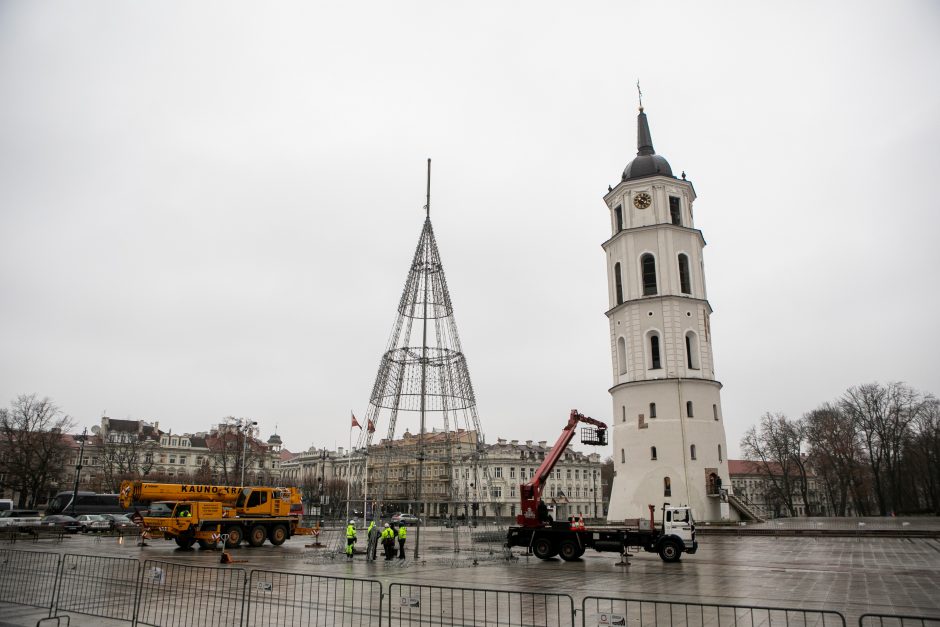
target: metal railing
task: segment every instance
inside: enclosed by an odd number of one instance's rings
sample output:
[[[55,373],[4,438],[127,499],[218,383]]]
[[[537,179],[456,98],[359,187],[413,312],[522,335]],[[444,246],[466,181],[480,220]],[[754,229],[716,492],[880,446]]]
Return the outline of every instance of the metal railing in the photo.
[[[246,627],[259,627],[287,625],[302,626],[322,626],[356,627],[381,624],[382,604],[382,585],[379,581],[260,570],[253,570],[250,575],[246,613],[242,625]]]
[[[223,626],[265,627],[279,625],[362,627],[376,625],[523,627],[573,627],[576,619],[571,595],[398,583],[389,584],[387,595],[379,581],[264,570],[247,571],[241,568],[192,566],[153,560],[142,562],[134,559],[0,549],[0,602],[37,608],[54,618],[82,614],[138,625]],[[582,600],[580,626],[665,627],[846,627],[845,617],[837,611],[700,603],[687,603],[591,596]],[[940,627],[940,617],[874,614],[861,615],[857,627]]]
[[[443,626],[472,625],[508,627],[574,627],[573,599],[567,594],[559,594],[464,588],[395,583],[390,585],[388,596],[388,626],[395,627],[405,625],[432,625]]]
[[[59,554],[5,549],[0,549],[0,602],[42,608],[51,610],[57,586],[60,558]]]
[[[146,560],[143,565],[138,588],[138,598],[135,624],[205,627],[228,627],[241,624],[244,606],[244,590],[248,572],[241,568],[191,566],[151,560]]]
[[[770,607],[670,602],[588,596],[582,602],[582,623],[583,627],[599,625],[643,627],[739,627],[743,625],[758,625],[762,627],[846,627],[845,619],[841,613],[833,611],[811,610]]]
[[[140,563],[137,559],[66,554],[62,556],[61,568],[56,584],[57,592],[54,606],[50,615],[77,613],[133,623],[139,588]]]
[[[936,617],[909,616],[903,615],[874,614],[864,614],[859,617],[858,627],[940,627],[940,616]]]

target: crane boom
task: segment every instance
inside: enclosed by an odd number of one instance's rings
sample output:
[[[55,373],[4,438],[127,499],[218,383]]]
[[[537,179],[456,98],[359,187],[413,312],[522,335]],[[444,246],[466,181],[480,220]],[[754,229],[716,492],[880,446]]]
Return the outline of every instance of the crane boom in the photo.
[[[567,423],[557,441],[529,481],[520,485],[521,507],[521,512],[517,517],[517,524],[525,526],[538,526],[542,524],[538,515],[538,509],[544,486],[552,471],[566,450],[575,433],[575,428],[580,422],[596,426],[598,430],[606,432],[607,426],[604,422],[582,415],[576,409],[572,409]],[[603,442],[607,442],[604,437]]]

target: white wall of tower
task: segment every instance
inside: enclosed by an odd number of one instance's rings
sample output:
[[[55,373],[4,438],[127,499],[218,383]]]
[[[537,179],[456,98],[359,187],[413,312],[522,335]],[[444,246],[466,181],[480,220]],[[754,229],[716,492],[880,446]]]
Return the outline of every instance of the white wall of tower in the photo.
[[[717,520],[723,516],[719,497],[709,495],[709,474],[720,476],[723,488],[731,488],[727,468],[727,450],[720,399],[721,384],[715,378],[710,321],[712,311],[707,299],[703,259],[704,237],[694,226],[693,203],[696,195],[690,182],[664,176],[622,182],[604,198],[610,211],[612,236],[603,246],[607,260],[612,378],[613,423],[612,434],[615,470],[609,513],[611,522],[648,515],[647,504],[690,504],[698,519]],[[648,272],[645,289],[642,258],[650,254],[655,261],[655,289],[651,291]],[[648,208],[638,208],[633,200],[644,192],[653,199]],[[656,364],[650,336],[657,335],[660,356]],[[684,279],[680,270],[680,254],[686,257]]]

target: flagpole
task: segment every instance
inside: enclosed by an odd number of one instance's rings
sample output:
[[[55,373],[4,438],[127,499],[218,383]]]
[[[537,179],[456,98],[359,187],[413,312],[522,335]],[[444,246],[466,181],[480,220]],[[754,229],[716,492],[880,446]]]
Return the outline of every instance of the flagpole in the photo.
[[[368,435],[367,435],[365,448],[364,449],[364,473],[363,477],[364,493],[363,508],[364,526],[368,515],[368,509],[367,505],[368,501],[368,460],[369,456],[368,447]]]
[[[350,521],[350,505],[351,491],[352,473],[351,475],[352,461],[351,446],[352,438],[351,438],[353,426],[350,423],[349,438],[349,447],[347,454],[349,459],[347,475],[347,488],[346,511],[346,521]],[[351,411],[351,415],[355,416]]]

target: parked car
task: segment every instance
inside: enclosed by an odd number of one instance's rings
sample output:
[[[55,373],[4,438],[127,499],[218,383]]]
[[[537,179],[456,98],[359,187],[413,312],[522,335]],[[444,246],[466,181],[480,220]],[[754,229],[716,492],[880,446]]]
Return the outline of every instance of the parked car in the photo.
[[[129,529],[137,529],[137,524],[125,515],[121,514],[102,514],[100,515],[109,522],[109,530],[113,531],[118,530],[123,531]]]
[[[81,526],[81,530],[86,533],[91,532],[104,532],[110,530],[110,522],[101,515],[93,514],[82,514],[77,517],[76,520]]]
[[[68,533],[74,534],[82,530],[82,525],[73,517],[66,515],[51,515],[43,518],[38,526],[45,528],[53,527],[58,528]]]
[[[41,519],[37,510],[27,510],[12,509],[0,512],[0,529],[16,529],[21,531],[25,531],[39,523]]]
[[[402,523],[406,525],[416,525],[421,523],[421,519],[415,515],[408,513],[395,513],[391,518],[391,523]]]

